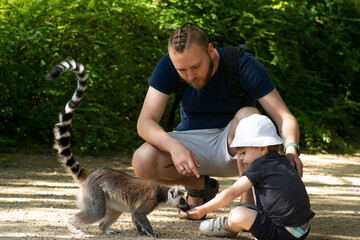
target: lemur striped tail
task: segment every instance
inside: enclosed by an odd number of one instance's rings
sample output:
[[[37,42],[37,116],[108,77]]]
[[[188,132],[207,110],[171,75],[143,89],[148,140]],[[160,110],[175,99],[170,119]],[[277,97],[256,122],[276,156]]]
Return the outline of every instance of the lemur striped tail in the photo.
[[[58,160],[67,171],[71,173],[74,179],[79,182],[83,182],[86,178],[88,176],[88,172],[83,168],[79,164],[74,158],[72,154],[70,142],[71,136],[70,130],[72,126],[72,120],[75,114],[75,110],[78,106],[81,100],[81,98],[87,86],[88,75],[86,72],[85,68],[82,64],[76,63],[73,59],[68,61],[64,61],[60,63],[53,67],[51,71],[47,74],[46,78],[49,80],[53,80],[60,76],[62,73],[70,71],[75,73],[77,77],[78,81],[77,88],[72,97],[67,103],[64,110],[59,114],[59,122],[55,124],[54,131],[54,147],[58,152]]]

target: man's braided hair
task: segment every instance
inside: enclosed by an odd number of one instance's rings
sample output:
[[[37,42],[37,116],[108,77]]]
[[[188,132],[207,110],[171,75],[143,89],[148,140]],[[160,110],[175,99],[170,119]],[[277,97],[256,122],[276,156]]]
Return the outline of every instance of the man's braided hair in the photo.
[[[174,31],[174,32],[171,36],[168,42],[168,50],[172,49],[173,51],[178,53],[182,53],[193,43],[195,43],[206,51],[207,51],[208,47],[208,39],[204,33],[198,28],[194,26],[190,23],[184,23],[183,25]]]

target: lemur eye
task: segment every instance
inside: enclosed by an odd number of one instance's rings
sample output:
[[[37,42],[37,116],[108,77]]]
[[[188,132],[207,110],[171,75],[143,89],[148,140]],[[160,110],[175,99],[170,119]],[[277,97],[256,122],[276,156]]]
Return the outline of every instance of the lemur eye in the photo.
[[[180,202],[181,203],[185,203],[186,202],[183,197],[182,199],[181,197]]]

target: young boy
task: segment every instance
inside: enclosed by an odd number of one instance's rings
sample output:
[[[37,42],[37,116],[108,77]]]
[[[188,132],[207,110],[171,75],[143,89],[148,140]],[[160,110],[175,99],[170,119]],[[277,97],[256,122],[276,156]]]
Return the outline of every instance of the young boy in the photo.
[[[278,150],[283,141],[277,134],[276,129],[274,125],[269,118],[263,115],[253,114],[239,122],[231,147],[236,147],[238,156],[238,166],[244,166],[245,170],[242,175],[232,186],[218,194],[215,198],[204,204],[188,211],[187,213],[191,218],[200,219],[206,214],[222,207],[230,203],[236,198],[240,196],[254,186],[256,199],[256,207],[248,203],[239,206],[233,209],[228,217],[224,216],[216,219],[212,219],[202,222],[200,226],[200,231],[209,236],[224,237],[236,237],[237,233],[243,230],[247,230],[258,239],[305,239],[309,233],[310,229],[310,220],[314,217],[314,213],[310,209],[309,199],[304,185],[294,168],[290,164],[285,155],[279,155]]]

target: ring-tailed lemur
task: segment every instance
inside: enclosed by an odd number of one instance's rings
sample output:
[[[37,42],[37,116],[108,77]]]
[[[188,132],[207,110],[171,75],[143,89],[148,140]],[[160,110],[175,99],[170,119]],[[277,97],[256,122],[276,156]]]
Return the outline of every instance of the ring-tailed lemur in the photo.
[[[108,229],[118,218],[124,212],[131,212],[133,223],[139,234],[146,234],[152,237],[159,237],[154,233],[150,223],[146,215],[153,211],[155,208],[163,204],[181,209],[181,210],[186,211],[190,208],[184,198],[184,193],[177,187],[172,188],[149,181],[130,176],[120,171],[103,168],[97,169],[91,172],[86,170],[80,166],[78,162],[74,160],[71,149],[70,140],[71,136],[70,131],[74,115],[74,111],[79,104],[82,96],[87,86],[88,75],[83,65],[71,60],[69,61],[64,61],[52,68],[46,78],[50,80],[57,78],[64,72],[71,71],[75,73],[78,79],[78,83],[77,88],[72,97],[67,103],[65,109],[59,114],[59,121],[54,128],[54,134],[55,142],[54,147],[58,152],[58,157],[59,161],[67,171],[71,173],[74,179],[80,183],[80,190],[78,196],[78,207],[82,210],[75,215],[68,218],[68,228],[72,233],[79,234],[84,234],[78,227],[95,223],[101,220],[99,227],[102,232],[110,234],[115,232]]]

